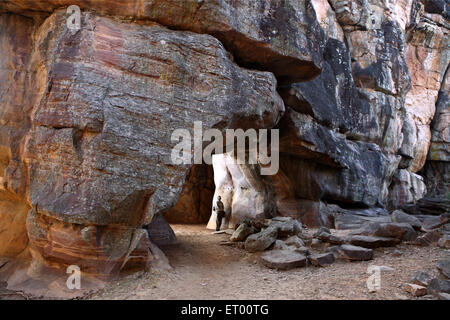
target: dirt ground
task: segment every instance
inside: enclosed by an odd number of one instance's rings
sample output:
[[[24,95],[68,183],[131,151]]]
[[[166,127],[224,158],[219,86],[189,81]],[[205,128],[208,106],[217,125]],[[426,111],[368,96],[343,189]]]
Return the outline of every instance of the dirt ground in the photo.
[[[405,291],[403,286],[416,270],[423,270],[437,277],[435,265],[437,260],[450,257],[450,251],[434,247],[420,247],[403,244],[394,248],[375,249],[374,260],[363,262],[347,262],[339,260],[325,268],[309,267],[283,271],[270,270],[259,263],[259,254],[250,254],[236,247],[220,244],[230,237],[226,234],[213,234],[202,225],[172,225],[180,243],[163,249],[171,263],[173,271],[154,271],[147,273],[141,272],[126,276],[87,298],[92,299],[242,299],[405,299],[434,299],[430,296],[415,298]],[[381,290],[370,294],[366,284],[369,275],[366,269],[371,265],[392,267],[394,271],[381,271]]]

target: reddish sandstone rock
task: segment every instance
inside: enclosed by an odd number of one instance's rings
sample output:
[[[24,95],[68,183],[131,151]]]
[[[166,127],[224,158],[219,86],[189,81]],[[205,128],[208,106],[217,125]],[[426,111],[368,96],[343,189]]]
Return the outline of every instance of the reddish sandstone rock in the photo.
[[[179,128],[192,129],[193,121],[203,121],[205,129],[220,124],[220,128],[248,126],[269,128],[275,125],[284,109],[283,103],[276,91],[276,79],[271,73],[245,70],[235,65],[221,43],[211,36],[169,30],[156,24],[144,26],[122,22],[88,13],[81,15],[85,27],[73,34],[66,26],[64,12],[58,11],[43,22],[36,34],[35,51],[31,58],[23,47],[24,57],[32,61],[31,67],[23,60],[24,68],[35,68],[34,83],[29,86],[32,93],[33,110],[31,120],[26,112],[32,105],[23,104],[27,110],[18,110],[15,120],[28,119],[21,124],[21,130],[14,131],[8,113],[3,113],[1,131],[10,134],[1,143],[10,155],[1,161],[6,173],[2,180],[7,190],[21,194],[29,187],[27,197],[34,211],[29,224],[27,228],[34,256],[42,255],[45,263],[66,265],[78,258],[78,264],[86,268],[90,274],[115,274],[127,262],[127,255],[140,243],[132,237],[156,215],[173,206],[180,191],[189,166],[172,164],[170,157],[175,142],[171,140],[172,131]],[[84,227],[99,230],[100,242],[91,241],[86,244],[80,240]],[[14,232],[23,231],[25,217],[18,209],[15,217],[20,226]],[[21,102],[8,91],[4,96],[7,105]],[[96,270],[95,253],[106,262],[99,262]],[[2,82],[9,80],[10,74],[3,73]],[[17,250],[25,240],[20,240],[12,251]],[[21,45],[26,46],[28,41],[25,36]],[[106,246],[117,246],[111,252]],[[13,82],[23,88],[23,82]],[[65,243],[64,250],[57,249]],[[30,35],[32,30],[23,29]],[[25,209],[27,205],[17,204]]]
[[[304,0],[288,2],[283,0],[258,1],[254,2],[221,0],[210,0],[199,2],[195,0],[171,0],[167,1],[143,0],[137,6],[134,0],[119,1],[111,0],[88,1],[80,0],[62,0],[38,1],[30,0],[12,1],[8,0],[0,3],[0,10],[18,13],[26,13],[31,11],[46,12],[50,13],[62,6],[78,5],[82,10],[95,11],[104,14],[137,19],[148,19],[173,28],[214,35],[233,53],[240,63],[251,67],[274,72],[277,76],[280,82],[291,82],[307,80],[313,78],[320,73],[321,55],[320,43],[323,36],[313,8],[309,1]]]

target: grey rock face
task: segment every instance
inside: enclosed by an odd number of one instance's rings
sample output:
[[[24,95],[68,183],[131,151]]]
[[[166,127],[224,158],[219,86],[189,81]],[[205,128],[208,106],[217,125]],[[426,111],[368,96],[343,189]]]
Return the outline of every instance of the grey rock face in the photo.
[[[358,246],[348,245],[346,244],[339,247],[338,251],[343,258],[347,260],[354,261],[360,261],[371,260],[373,257],[373,253],[372,249],[363,248]]]
[[[240,241],[244,241],[248,236],[252,234],[256,231],[252,226],[248,226],[247,224],[243,223],[239,225],[239,226],[234,232],[230,238],[230,241],[236,242]]]
[[[436,264],[437,269],[439,270],[442,275],[448,279],[450,278],[450,260],[439,260]]]
[[[406,223],[410,224],[413,228],[417,229],[421,229],[422,225],[421,221],[417,218],[411,215],[409,215],[404,212],[400,210],[397,210],[392,213],[392,218],[393,222],[402,223]]]
[[[440,299],[444,299],[448,300],[448,298],[450,294],[450,280],[445,280],[436,278],[432,280],[431,281],[427,288],[429,293]]]
[[[433,278],[427,273],[423,271],[416,271],[413,275],[410,281],[411,283],[427,287],[430,283]]]
[[[245,249],[250,252],[254,252],[263,251],[268,248],[276,241],[278,234],[278,230],[273,227],[268,227],[268,228],[258,233],[248,236],[245,242]]]
[[[289,172],[298,196],[306,199],[317,200],[321,198],[333,200],[360,203],[372,206],[382,201],[382,195],[383,183],[389,161],[383,154],[377,145],[359,142],[351,142],[344,137],[317,123],[311,117],[289,109],[280,123],[280,151],[290,156],[281,157],[283,171]]]
[[[312,265],[320,267],[324,267],[330,265],[335,261],[335,257],[333,253],[325,253],[323,254],[314,254],[309,256],[308,258]]]
[[[290,217],[274,217],[271,222],[269,226],[277,229],[278,231],[278,235],[281,237],[289,237],[294,235],[298,235],[301,231],[302,226],[301,223],[294,219]]]
[[[158,214],[152,219],[152,221],[147,227],[149,238],[150,241],[159,246],[175,244],[177,241],[176,235],[168,223],[162,215]]]
[[[381,237],[398,239],[406,241],[410,241],[414,240],[417,236],[417,234],[414,230],[409,224],[405,223],[370,223],[364,227],[364,228],[359,234],[363,235],[367,235]]]
[[[396,246],[400,241],[399,239],[391,238],[377,237],[369,236],[353,235],[355,236],[351,236],[345,241],[353,245],[362,247],[367,248],[391,247]]]

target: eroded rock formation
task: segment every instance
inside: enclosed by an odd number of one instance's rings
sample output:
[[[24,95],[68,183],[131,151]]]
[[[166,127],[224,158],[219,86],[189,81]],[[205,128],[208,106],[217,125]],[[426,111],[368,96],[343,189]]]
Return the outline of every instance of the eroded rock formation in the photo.
[[[151,241],[156,225],[172,234],[164,218],[177,223],[204,223],[210,218],[208,227],[216,227],[212,206],[221,194],[228,216],[224,226],[235,227],[242,219],[262,219],[281,215],[294,217],[309,225],[333,227],[355,224],[345,218],[355,213],[383,221],[390,210],[410,204],[427,195],[449,196],[448,42],[449,16],[446,1],[306,0],[235,1],[227,0],[145,0],[139,1],[7,0],[0,3],[0,233],[0,257],[32,256],[31,270],[39,270],[40,266],[60,268],[76,263],[87,274],[103,278],[116,275],[127,264],[150,267],[160,253]],[[175,129],[193,130],[194,121],[201,121],[204,128],[280,129],[280,170],[273,176],[261,176],[261,165],[238,164],[231,154],[216,154],[211,165],[174,164],[170,155],[176,142],[170,138]],[[68,28],[66,6],[77,5],[81,10],[81,29]]]

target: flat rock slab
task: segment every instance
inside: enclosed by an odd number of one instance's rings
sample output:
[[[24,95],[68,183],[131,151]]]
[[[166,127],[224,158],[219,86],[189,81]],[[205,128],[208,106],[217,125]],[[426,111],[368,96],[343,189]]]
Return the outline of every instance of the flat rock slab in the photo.
[[[360,230],[357,234],[359,235],[363,235],[381,237],[390,238],[394,238],[406,241],[411,241],[415,240],[417,236],[416,232],[410,224],[406,223],[369,223]]]
[[[448,279],[450,278],[450,260],[439,260],[436,264],[436,266],[440,273]]]
[[[335,261],[335,257],[333,253],[329,252],[329,253],[320,254],[316,254],[309,256],[309,259],[312,265],[320,267],[324,267],[330,265]]]
[[[307,258],[303,255],[294,251],[288,250],[273,250],[265,252],[261,256],[261,260],[262,264],[269,268],[281,270],[286,270],[294,268],[303,267],[307,266]]]
[[[396,246],[400,241],[399,239],[391,238],[380,237],[370,236],[357,235],[349,237],[345,240],[352,245],[358,246],[366,248],[370,248],[391,247]]]
[[[342,245],[338,250],[339,253],[344,259],[352,261],[360,261],[371,260],[373,257],[373,250],[357,246],[351,245]]]

